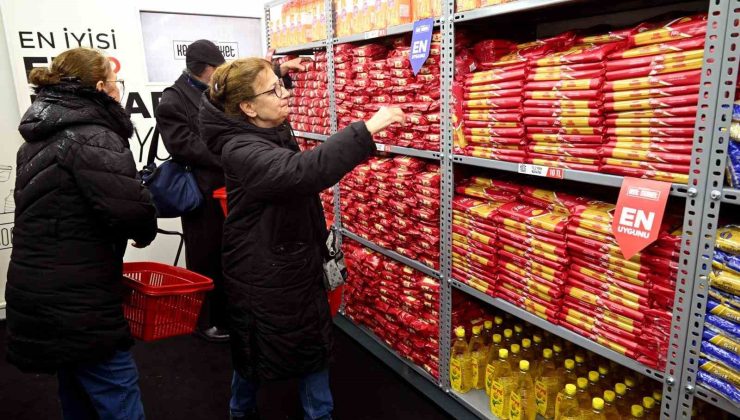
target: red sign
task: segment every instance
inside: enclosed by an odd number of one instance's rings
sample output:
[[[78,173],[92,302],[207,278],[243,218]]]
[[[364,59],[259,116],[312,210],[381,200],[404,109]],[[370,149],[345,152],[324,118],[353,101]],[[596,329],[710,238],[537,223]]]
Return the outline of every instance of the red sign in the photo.
[[[658,238],[666,204],[670,191],[671,184],[664,182],[625,177],[620,192],[612,225],[612,231],[621,249],[623,255],[627,260],[653,242]]]

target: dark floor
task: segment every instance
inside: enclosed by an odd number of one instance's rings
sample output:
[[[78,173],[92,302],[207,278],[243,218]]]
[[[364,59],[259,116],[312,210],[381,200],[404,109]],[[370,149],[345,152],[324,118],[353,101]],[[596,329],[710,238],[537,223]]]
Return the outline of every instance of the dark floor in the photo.
[[[183,336],[152,343],[138,343],[133,350],[140,372],[144,406],[148,419],[227,419],[231,368],[228,345],[206,343],[193,337]],[[340,330],[335,328],[335,358],[331,367],[331,385],[335,402],[335,418],[340,420],[385,419],[419,419],[430,420],[451,418],[442,410]],[[23,374],[5,361],[5,323],[0,321],[0,420],[61,419],[55,376]],[[302,415],[295,382],[264,384],[259,393],[259,406],[265,420],[301,419]]]

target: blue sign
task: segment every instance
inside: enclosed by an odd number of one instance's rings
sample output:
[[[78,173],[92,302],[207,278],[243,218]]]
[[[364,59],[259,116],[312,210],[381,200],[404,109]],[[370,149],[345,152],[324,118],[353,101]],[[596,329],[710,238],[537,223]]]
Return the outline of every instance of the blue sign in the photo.
[[[410,62],[415,76],[424,64],[428,57],[430,52],[430,47],[433,29],[433,18],[428,18],[414,22],[411,46]]]

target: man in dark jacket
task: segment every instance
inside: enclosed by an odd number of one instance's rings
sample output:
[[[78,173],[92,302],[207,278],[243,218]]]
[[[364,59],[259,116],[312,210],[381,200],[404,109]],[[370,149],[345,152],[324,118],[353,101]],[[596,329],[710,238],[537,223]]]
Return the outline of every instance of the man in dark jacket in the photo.
[[[213,279],[215,287],[204,302],[198,328],[199,336],[209,341],[226,341],[229,337],[226,327],[226,304],[223,291],[221,248],[224,216],[218,200],[213,198],[213,191],[224,186],[224,176],[219,157],[210,152],[200,137],[198,126],[198,110],[201,97],[206,89],[215,68],[225,62],[223,55],[213,41],[199,40],[192,43],[186,51],[186,69],[174,84],[165,90],[155,112],[158,130],[167,149],[175,161],[190,166],[205,200],[201,207],[181,217],[185,244],[186,264],[188,269]]]

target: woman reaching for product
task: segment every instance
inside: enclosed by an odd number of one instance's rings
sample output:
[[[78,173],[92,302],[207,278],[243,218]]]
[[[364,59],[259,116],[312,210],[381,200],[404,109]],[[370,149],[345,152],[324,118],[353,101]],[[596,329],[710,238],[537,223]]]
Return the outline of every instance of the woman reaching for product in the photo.
[[[372,135],[394,123],[401,123],[405,116],[399,108],[382,108],[366,122],[356,122],[332,136],[323,144],[311,151],[300,152],[290,126],[287,122],[289,93],[272,70],[270,62],[256,58],[246,58],[222,65],[215,72],[200,111],[201,136],[213,153],[220,156],[225,170],[229,212],[224,228],[223,258],[225,287],[230,309],[232,356],[234,364],[230,410],[232,418],[257,418],[256,393],[259,381],[301,377],[300,399],[307,419],[330,419],[333,406],[328,376],[332,326],[322,270],[327,234],[319,192],[333,185],[375,151]]]

